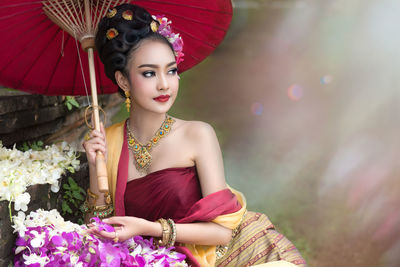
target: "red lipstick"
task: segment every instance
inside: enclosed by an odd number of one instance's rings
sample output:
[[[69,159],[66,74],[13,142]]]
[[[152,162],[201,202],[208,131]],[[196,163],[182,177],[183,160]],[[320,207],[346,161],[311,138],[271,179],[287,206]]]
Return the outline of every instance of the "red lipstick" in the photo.
[[[155,98],[152,98],[155,100],[161,102],[165,102],[169,100],[170,96],[168,95],[161,95]]]

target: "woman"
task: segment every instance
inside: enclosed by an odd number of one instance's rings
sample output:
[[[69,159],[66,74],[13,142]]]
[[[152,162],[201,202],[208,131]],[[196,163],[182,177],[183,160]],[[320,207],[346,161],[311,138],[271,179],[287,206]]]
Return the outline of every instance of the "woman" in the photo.
[[[186,254],[188,262],[194,266],[236,265],[240,266],[258,264],[269,261],[286,260],[299,265],[305,264],[299,253],[289,241],[274,231],[273,226],[264,215],[247,212],[244,196],[226,185],[221,152],[215,132],[209,124],[197,121],[186,121],[171,117],[167,113],[175,101],[179,88],[178,64],[182,59],[182,40],[170,30],[168,21],[164,18],[154,18],[143,8],[129,4],[125,4],[110,10],[100,23],[96,37],[96,46],[107,75],[119,88],[120,93],[125,97],[128,108],[132,105],[129,118],[126,122],[114,125],[105,131],[103,126],[101,132],[93,131],[84,145],[88,158],[90,173],[90,186],[86,209],[101,217],[105,217],[114,211],[117,216],[103,220],[107,223],[119,225],[114,233],[100,232],[94,228],[90,231],[103,237],[123,241],[135,235],[148,236],[158,238],[161,245],[168,246],[174,245],[177,250]],[[100,151],[106,155],[110,191],[111,195],[101,195],[97,188],[95,164],[95,151]],[[290,262],[280,261],[273,264],[293,266]],[[248,225],[257,226],[254,233],[244,227]]]

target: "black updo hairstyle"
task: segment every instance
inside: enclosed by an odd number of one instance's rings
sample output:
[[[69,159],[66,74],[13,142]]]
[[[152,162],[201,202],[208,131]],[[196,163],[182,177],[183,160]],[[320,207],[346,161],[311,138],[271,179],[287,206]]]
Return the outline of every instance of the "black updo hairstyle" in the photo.
[[[114,84],[117,84],[115,77],[115,72],[120,71],[130,82],[128,73],[127,64],[131,55],[139,46],[142,41],[147,39],[160,41],[168,45],[174,53],[172,45],[170,43],[165,37],[158,33],[151,30],[150,23],[154,21],[159,24],[158,20],[154,20],[149,12],[142,7],[130,4],[123,4],[116,7],[117,12],[112,18],[105,17],[100,20],[95,40],[95,45],[100,59],[104,65],[105,73],[107,77],[111,79]],[[107,31],[112,28],[115,28],[118,32],[117,36],[110,40],[107,39],[106,35]],[[122,13],[127,10],[131,10],[133,14],[132,16],[132,20],[127,20],[122,17]],[[125,97],[124,91],[118,86],[118,90],[121,95]]]

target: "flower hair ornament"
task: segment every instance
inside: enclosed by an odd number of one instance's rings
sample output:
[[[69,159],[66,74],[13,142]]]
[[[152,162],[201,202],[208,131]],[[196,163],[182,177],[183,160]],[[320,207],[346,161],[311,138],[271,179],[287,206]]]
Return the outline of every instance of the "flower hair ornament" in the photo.
[[[160,34],[166,38],[171,43],[173,48],[175,52],[176,62],[178,64],[184,61],[183,56],[184,56],[183,49],[183,41],[179,33],[174,33],[171,28],[171,26],[172,22],[162,15],[155,15],[157,16],[152,15],[153,19],[159,22],[160,25],[157,25],[157,23],[153,21],[150,26],[153,32],[156,32]]]
[[[155,20],[150,23],[150,27],[153,32],[156,32],[165,37],[171,44],[173,48],[176,59],[177,64],[184,61],[183,56],[184,56],[183,49],[183,41],[179,33],[174,33],[171,28],[172,22],[162,15],[151,16]],[[116,37],[120,33],[114,28],[110,28],[106,33],[107,40],[111,40]],[[122,17],[126,20],[133,20],[133,13],[131,10],[127,10],[122,13]],[[106,16],[109,18],[111,18],[115,16],[117,12],[115,8],[114,9],[110,9]]]

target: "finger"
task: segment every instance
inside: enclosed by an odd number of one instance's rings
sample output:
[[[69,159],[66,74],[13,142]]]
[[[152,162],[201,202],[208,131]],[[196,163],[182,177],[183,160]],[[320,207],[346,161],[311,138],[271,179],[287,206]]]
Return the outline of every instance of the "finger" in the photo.
[[[98,137],[104,139],[104,135],[101,131],[93,130],[91,133],[91,138]]]
[[[89,234],[92,234],[97,236],[101,236],[100,232],[95,228],[90,228],[85,231]]]
[[[104,222],[108,224],[112,224],[123,225],[123,217],[118,216],[115,216],[101,220]]]
[[[101,236],[108,239],[114,239],[116,236],[116,232],[112,232],[100,231],[99,234]]]
[[[122,231],[123,227],[121,226],[114,226],[114,230],[117,232],[118,232]]]
[[[104,145],[97,144],[93,144],[91,145],[86,145],[85,148],[86,146],[86,151],[89,153],[94,153],[98,151],[102,152],[104,154],[106,150]]]
[[[105,146],[106,145],[105,140],[101,137],[94,137],[87,141],[86,142],[90,144],[101,144]]]

